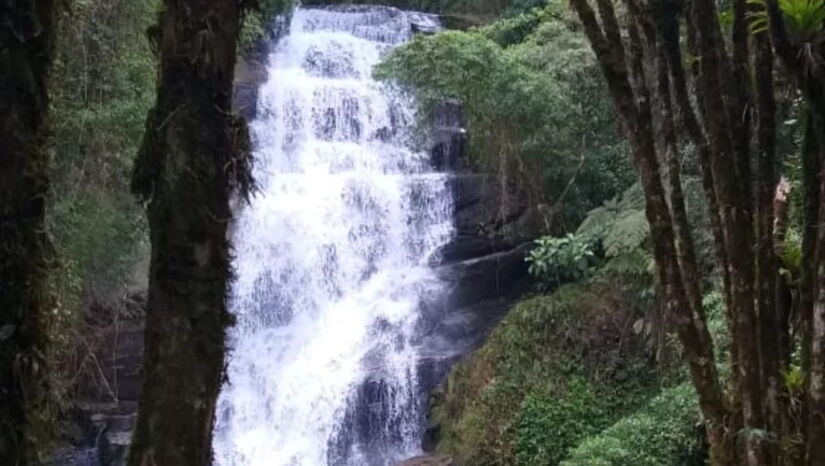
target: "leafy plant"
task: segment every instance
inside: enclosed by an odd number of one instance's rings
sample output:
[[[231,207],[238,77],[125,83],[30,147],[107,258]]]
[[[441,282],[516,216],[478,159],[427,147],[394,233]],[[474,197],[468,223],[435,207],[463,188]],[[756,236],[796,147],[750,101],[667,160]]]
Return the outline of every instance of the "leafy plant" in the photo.
[[[782,12],[790,31],[794,34],[802,41],[810,40],[814,36],[821,31],[825,20],[825,0],[778,0],[779,7]]]
[[[251,52],[253,47],[260,41],[266,37],[268,32],[277,28],[276,19],[280,15],[287,15],[297,2],[294,0],[258,0],[251,3],[250,7],[246,9],[243,18],[242,26],[239,35],[239,47],[241,51],[247,52]]]
[[[543,237],[534,241],[535,247],[529,253],[525,260],[529,263],[528,272],[546,285],[558,285],[566,281],[577,280],[585,277],[590,273],[592,266],[597,262],[592,246],[593,241],[588,236],[569,234],[563,237]]]
[[[446,386],[433,407],[432,419],[441,426],[438,451],[451,455],[458,464],[487,465],[533,465],[552,464],[586,436],[595,434],[645,403],[655,389],[655,375],[643,339],[626,328],[640,314],[634,292],[617,280],[605,281],[593,280],[562,285],[551,294],[532,297],[519,302],[492,333],[483,347],[457,364],[449,375]]]
[[[795,41],[799,43],[813,40],[822,29],[825,22],[825,0],[778,0],[777,4],[784,18],[788,31],[792,34]],[[769,20],[766,9],[765,0],[747,0],[752,9],[748,14],[750,32],[755,34],[767,31]]]

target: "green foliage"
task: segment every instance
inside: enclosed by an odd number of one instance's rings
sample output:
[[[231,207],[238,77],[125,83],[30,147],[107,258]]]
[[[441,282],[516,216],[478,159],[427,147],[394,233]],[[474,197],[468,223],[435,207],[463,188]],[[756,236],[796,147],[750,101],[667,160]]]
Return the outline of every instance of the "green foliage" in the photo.
[[[784,18],[786,27],[794,43],[812,42],[821,31],[825,22],[825,0],[778,0],[778,6]],[[765,0],[747,0],[752,10],[748,12],[749,28],[752,34],[767,32],[769,25],[769,18],[766,6]],[[732,23],[732,10],[728,9],[724,17],[726,23]]]
[[[566,456],[567,450],[584,437],[599,432],[609,418],[606,408],[604,398],[600,398],[587,381],[574,377],[568,383],[564,393],[553,395],[528,395],[522,404],[516,423],[516,435],[515,458],[517,464],[527,466],[543,464],[556,464]]]
[[[69,273],[73,271],[80,276],[59,276],[58,280],[77,280],[83,294],[80,301],[85,304],[95,300],[110,301],[119,297],[145,232],[141,211],[129,194],[128,185],[132,163],[143,131],[143,122],[154,96],[155,74],[154,59],[143,31],[155,20],[157,4],[154,0],[107,2],[89,0],[73,4],[72,14],[61,23],[61,41],[58,45],[52,89],[53,106],[51,150],[54,154],[53,174],[54,194],[49,220],[56,247]]]
[[[296,0],[257,0],[252,8],[245,11],[239,36],[239,49],[244,52],[251,52],[254,47],[262,40],[266,38],[267,34],[275,25],[276,19],[279,15],[288,14],[296,4]]]
[[[585,212],[626,188],[632,176],[630,166],[624,154],[624,145],[616,131],[610,101],[587,41],[557,4],[552,4],[546,8],[468,31],[446,31],[430,36],[419,36],[406,45],[393,50],[374,72],[377,78],[394,80],[416,92],[424,121],[443,100],[460,100],[467,120],[471,161],[480,169],[495,172],[523,187],[537,203],[557,201],[572,178],[576,180],[564,199],[563,219],[577,225]]]
[[[600,206],[590,211],[577,229],[576,235],[591,238],[605,255],[605,260],[598,271],[603,274],[637,278],[644,282],[648,282],[653,269],[651,256],[647,248],[647,242],[649,235],[649,228],[644,208],[644,198],[639,185],[635,183],[621,195],[606,201]],[[650,289],[644,289],[643,294],[648,295]]]
[[[643,247],[649,235],[649,228],[645,214],[644,197],[638,184],[634,184],[620,196],[607,201],[602,205],[590,211],[577,230],[577,234],[595,237],[600,239],[607,257],[616,257],[636,251]]]
[[[501,47],[506,47],[524,42],[535,30],[541,23],[549,17],[550,7],[541,10],[537,9],[523,14],[516,15],[496,21],[478,29],[477,32],[493,41]]]
[[[723,294],[718,290],[714,289],[703,296],[702,304],[706,317],[708,329],[714,341],[717,360],[723,364],[727,362],[728,355],[725,352],[730,343],[730,337],[726,320],[726,308]],[[727,368],[721,371],[726,372]]]
[[[581,279],[587,276],[591,271],[596,259],[592,246],[592,240],[587,236],[570,234],[559,238],[547,236],[534,241],[535,246],[529,253],[525,260],[529,263],[528,272],[542,283],[558,285],[564,282]]]
[[[778,0],[779,7],[782,12],[791,33],[795,35],[799,41],[806,41],[810,40],[822,30],[825,19],[825,0]]]
[[[651,401],[646,407],[633,414],[622,419],[598,435],[588,438],[573,450],[568,459],[562,462],[561,466],[641,466],[700,465],[704,464],[699,434],[696,428],[698,422],[697,399],[694,388],[686,383],[666,390]]]
[[[779,258],[786,273],[789,273],[793,276],[797,276],[801,268],[803,259],[802,254],[802,236],[797,228],[789,228],[780,247]]]
[[[643,403],[655,387],[655,374],[651,367],[643,339],[631,332],[624,332],[640,313],[633,290],[616,280],[563,285],[550,295],[526,299],[514,307],[481,349],[457,365],[449,376],[443,393],[439,394],[432,411],[432,418],[442,426],[437,450],[454,457],[458,464],[486,465],[491,464],[553,464],[542,459],[558,458],[579,440],[611,424]]]
[[[143,131],[146,114],[154,99],[156,75],[155,61],[145,30],[156,21],[159,2],[155,0],[75,0],[60,22],[50,89],[51,101],[49,152],[52,158],[51,169],[52,190],[47,215],[47,226],[57,253],[58,262],[49,280],[56,302],[49,324],[52,374],[51,387],[63,402],[71,400],[69,391],[103,376],[95,364],[95,335],[90,333],[91,308],[106,309],[116,316],[124,295],[130,290],[141,286],[139,264],[147,255],[146,228],[142,210],[128,191],[131,168]]]

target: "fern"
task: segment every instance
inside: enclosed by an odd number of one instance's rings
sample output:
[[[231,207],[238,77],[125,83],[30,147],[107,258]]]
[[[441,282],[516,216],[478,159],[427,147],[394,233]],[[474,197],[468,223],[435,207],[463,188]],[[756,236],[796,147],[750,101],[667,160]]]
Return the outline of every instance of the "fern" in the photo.
[[[612,274],[624,276],[643,276],[652,272],[654,267],[653,259],[649,252],[642,249],[637,249],[633,251],[615,256],[606,262],[600,269],[600,273],[605,274]]]
[[[821,31],[825,20],[825,0],[778,0],[779,7],[783,14],[790,30],[803,40],[808,40]]]
[[[645,200],[643,191],[639,183],[635,183],[625,190],[621,197],[621,201],[619,203],[619,210],[644,210],[645,206]]]
[[[590,211],[577,230],[576,234],[594,237],[602,237],[615,221],[618,213],[618,202],[615,199],[607,201],[602,205]]]
[[[627,210],[621,212],[603,237],[602,242],[607,257],[615,257],[619,255],[631,252],[642,247],[648,236],[649,232],[648,224],[643,210]]]
[[[529,273],[546,285],[557,285],[566,281],[584,278],[590,274],[599,261],[592,249],[599,244],[606,260],[602,265],[598,265],[599,273],[610,275],[614,274],[638,277],[647,275],[651,270],[651,257],[645,246],[649,233],[649,226],[645,214],[645,202],[642,190],[638,184],[632,186],[619,196],[590,211],[575,233],[560,238],[546,237],[538,239],[526,259],[529,264]]]
[[[649,229],[644,210],[644,197],[639,185],[635,184],[623,193],[621,197],[610,200],[590,212],[577,230],[577,234],[592,237],[601,241],[607,257],[614,257],[631,252],[642,247],[649,234]]]
[[[825,0],[778,0],[778,6],[783,15],[787,28],[796,38],[800,42],[809,41],[822,31],[825,20]],[[748,13],[749,27],[752,34],[756,34],[767,31],[769,23],[765,0],[746,0],[752,10]]]
[[[747,3],[752,10],[747,13],[748,25],[751,34],[756,35],[767,31],[769,26],[769,19],[766,7],[765,6],[765,0],[747,0]]]

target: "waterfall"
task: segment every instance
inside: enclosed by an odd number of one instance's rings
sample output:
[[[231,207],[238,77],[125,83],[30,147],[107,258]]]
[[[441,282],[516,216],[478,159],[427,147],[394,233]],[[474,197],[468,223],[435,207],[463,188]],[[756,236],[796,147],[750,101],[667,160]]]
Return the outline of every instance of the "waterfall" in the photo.
[[[235,278],[229,307],[238,320],[231,330],[227,378],[217,405],[214,447],[218,466],[257,466],[388,465],[419,452],[426,399],[419,385],[419,350],[423,311],[436,305],[445,287],[429,264],[437,262],[437,249],[451,239],[453,206],[445,174],[434,171],[428,153],[414,149],[410,141],[415,118],[413,101],[398,89],[371,79],[372,67],[393,47],[410,39],[415,27],[436,27],[433,17],[384,7],[298,8],[291,17],[288,32],[275,45],[268,59],[268,78],[259,91],[257,117],[250,125],[254,143],[255,177],[259,191],[250,204],[239,206],[232,232]]]

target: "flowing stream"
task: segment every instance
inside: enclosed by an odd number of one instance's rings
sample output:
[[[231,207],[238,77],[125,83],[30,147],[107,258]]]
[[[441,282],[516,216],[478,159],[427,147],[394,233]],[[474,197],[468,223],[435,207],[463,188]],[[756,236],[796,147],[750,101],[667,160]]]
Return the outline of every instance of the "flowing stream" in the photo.
[[[416,27],[438,27],[433,17],[384,7],[297,8],[284,35],[272,48],[267,69],[268,78],[259,91],[257,117],[251,125],[255,146],[255,176],[260,193],[239,209],[233,232],[235,278],[230,306],[238,321],[230,334],[231,353],[226,382],[218,403],[215,432],[215,462],[222,466],[260,466],[389,465],[420,452],[426,397],[420,388],[419,351],[423,309],[436,305],[445,288],[429,264],[436,262],[436,251],[451,238],[453,208],[445,174],[434,171],[428,153],[414,150],[409,142],[415,118],[413,101],[395,88],[371,79],[372,68],[389,49],[410,39]]]

